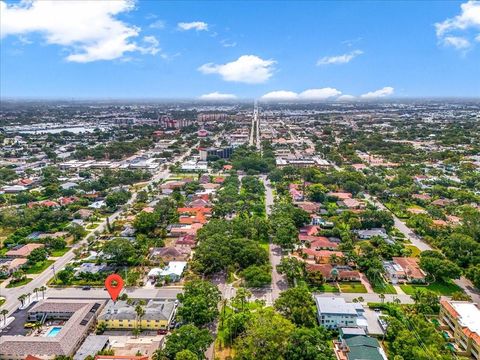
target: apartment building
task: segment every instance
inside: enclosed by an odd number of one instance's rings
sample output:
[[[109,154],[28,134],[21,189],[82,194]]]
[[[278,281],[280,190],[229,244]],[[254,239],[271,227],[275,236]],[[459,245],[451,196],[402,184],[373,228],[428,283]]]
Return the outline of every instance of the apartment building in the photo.
[[[472,302],[464,301],[442,300],[440,301],[441,307],[439,317],[442,325],[442,329],[446,330],[453,339],[458,348],[457,354],[460,356],[467,356],[476,360],[480,359],[480,309],[478,305]]]

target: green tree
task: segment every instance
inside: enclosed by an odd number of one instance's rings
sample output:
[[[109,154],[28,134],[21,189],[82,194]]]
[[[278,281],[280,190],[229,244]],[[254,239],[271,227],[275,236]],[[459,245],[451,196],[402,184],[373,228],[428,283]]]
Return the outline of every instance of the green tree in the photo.
[[[175,360],[197,360],[200,358],[195,353],[187,349],[186,349],[177,353],[175,357]]]
[[[241,272],[241,275],[244,279],[247,287],[262,287],[271,283],[272,279],[271,274],[271,267],[268,265],[259,266],[253,265],[247,268]]]
[[[117,238],[109,241],[104,245],[103,250],[104,254],[109,261],[118,265],[126,265],[134,262],[133,258],[135,254],[135,250],[132,244],[129,240],[122,238]]]
[[[420,267],[429,275],[434,279],[439,281],[446,282],[452,279],[457,279],[462,275],[462,270],[453,262],[445,258],[439,253],[441,257],[435,256],[431,256],[431,253],[425,252],[421,253],[420,260]]]
[[[192,324],[188,324],[180,327],[167,336],[164,349],[156,351],[153,357],[154,360],[176,360],[177,355],[187,350],[195,355],[197,359],[205,359],[205,352],[213,340],[212,337],[207,329],[200,329]],[[186,356],[185,353],[179,356]]]
[[[250,360],[254,359],[267,360],[276,360],[285,359],[285,352],[288,346],[291,335],[295,328],[293,324],[272,309],[262,309],[253,314],[253,318],[244,334],[236,339],[234,347],[236,360]]]
[[[303,327],[313,327],[317,324],[315,305],[312,295],[307,287],[295,287],[282,292],[279,297],[275,302],[274,307],[277,311],[298,326]]]
[[[296,328],[290,336],[289,342],[286,349],[285,355],[285,359],[292,360],[335,360],[336,358],[330,345],[332,336],[330,332],[323,327],[316,327],[312,328]]]
[[[278,272],[285,275],[290,286],[294,285],[296,280],[300,280],[304,278],[306,271],[305,266],[305,262],[293,257],[283,257],[280,262],[280,263],[277,267]]]
[[[177,297],[182,304],[178,309],[177,316],[183,321],[194,324],[198,326],[203,326],[213,321],[218,315],[218,310],[217,305],[221,298],[220,293],[216,286],[208,281],[198,280],[193,280],[185,284],[183,293],[177,295]]]

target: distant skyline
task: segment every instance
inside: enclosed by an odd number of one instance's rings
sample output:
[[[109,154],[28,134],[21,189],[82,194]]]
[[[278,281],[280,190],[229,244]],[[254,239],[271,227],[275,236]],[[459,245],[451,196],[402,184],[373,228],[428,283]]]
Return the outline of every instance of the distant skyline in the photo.
[[[108,0],[100,1],[0,1],[0,94],[2,98],[123,99],[182,99],[225,100],[248,99],[308,101],[313,100],[366,100],[425,97],[480,97],[480,1],[393,1],[389,2],[267,1],[197,1],[193,2]]]

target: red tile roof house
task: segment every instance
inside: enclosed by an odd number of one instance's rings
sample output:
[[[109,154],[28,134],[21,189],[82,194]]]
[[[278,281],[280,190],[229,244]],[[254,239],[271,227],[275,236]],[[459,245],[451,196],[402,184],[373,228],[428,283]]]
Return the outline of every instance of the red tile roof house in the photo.
[[[338,202],[341,207],[342,205],[348,208],[349,209],[364,209],[366,208],[366,204],[363,202],[357,200],[355,199],[347,198]]]
[[[326,196],[334,197],[340,200],[343,200],[351,198],[354,196],[350,193],[346,192],[330,192],[326,194],[328,195]]]
[[[296,206],[307,212],[310,214],[316,213],[320,208],[321,206],[322,205],[318,203],[305,201],[306,202],[297,203]]]
[[[395,284],[399,282],[418,283],[424,283],[426,276],[425,272],[420,268],[419,263],[419,259],[411,257],[393,257],[391,261],[384,261],[384,267],[386,271],[386,274],[390,281]]]
[[[325,264],[330,263],[330,261],[333,254],[339,258],[344,258],[344,254],[340,251],[320,250],[305,248],[306,249],[301,249],[299,252],[302,257],[306,256],[307,260],[312,260],[316,263]]]
[[[289,184],[289,191],[291,198],[292,196],[293,201],[302,201],[304,198],[304,193],[298,189],[300,185],[298,184]]]
[[[352,270],[348,267],[335,267],[330,264],[307,264],[306,268],[308,273],[315,272],[321,272],[326,282],[327,281],[361,281],[361,277],[359,272],[355,270]]]
[[[6,252],[5,256],[10,257],[17,257],[26,258],[35,249],[44,247],[44,244],[36,243],[31,243],[23,245],[19,248],[10,250]]]
[[[312,235],[316,235],[320,229],[320,227],[315,225],[308,225],[299,229],[299,233],[303,235],[307,235],[311,236]]]
[[[53,207],[58,207],[60,206],[57,202],[49,200],[43,200],[45,201],[33,202],[28,203],[28,207],[31,208],[32,208],[35,206]]]
[[[331,242],[328,238],[321,236],[316,236],[304,235],[300,234],[299,237],[300,242],[310,248],[316,250],[335,250],[338,248],[339,244],[334,242]]]

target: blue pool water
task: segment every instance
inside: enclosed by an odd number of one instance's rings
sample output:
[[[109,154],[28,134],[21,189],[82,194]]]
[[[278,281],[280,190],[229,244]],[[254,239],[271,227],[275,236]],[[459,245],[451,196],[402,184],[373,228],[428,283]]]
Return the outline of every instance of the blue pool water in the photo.
[[[55,336],[61,331],[62,327],[52,327],[46,335],[48,337],[53,337]]]

